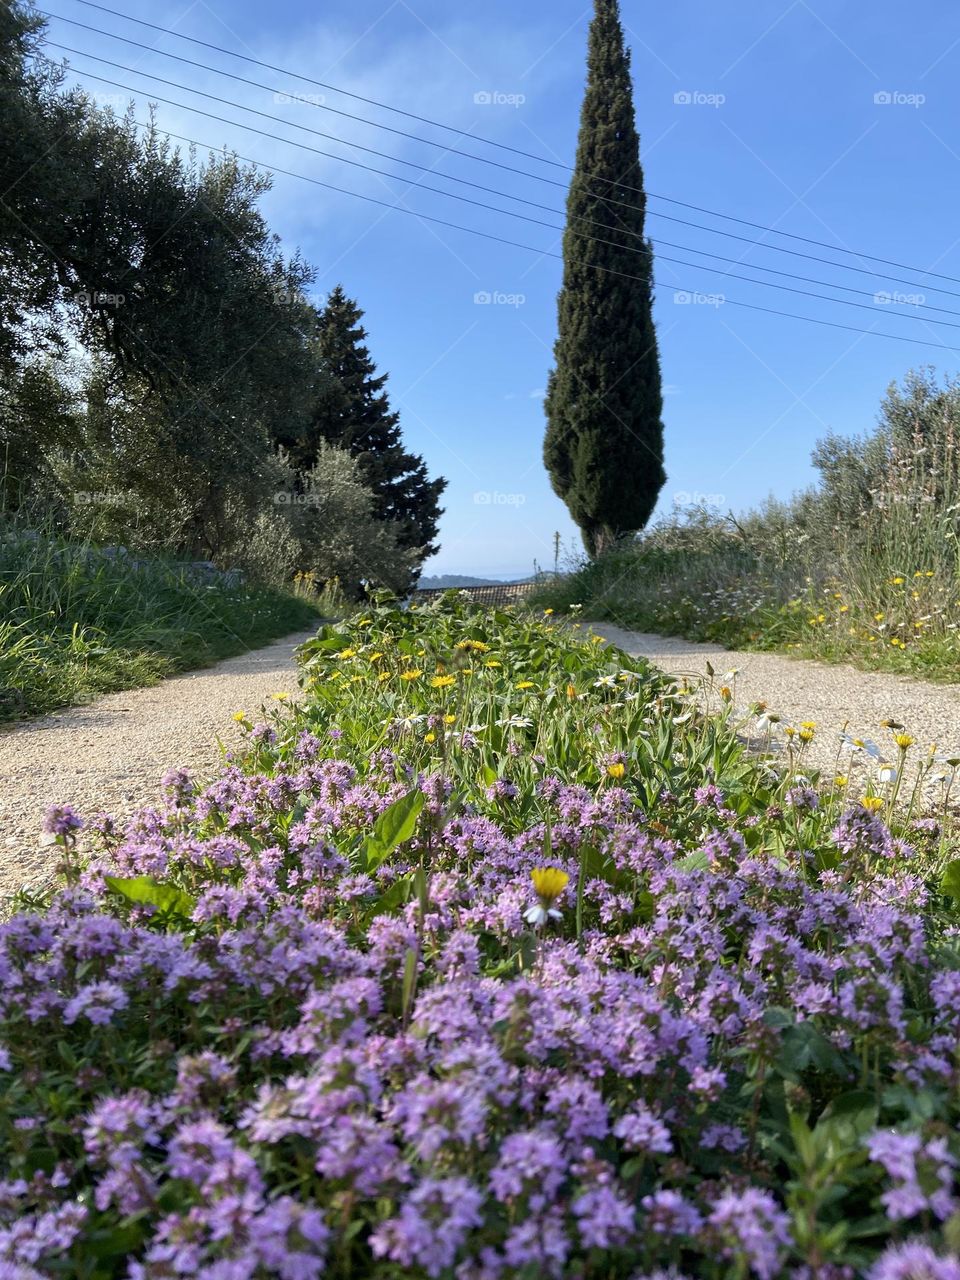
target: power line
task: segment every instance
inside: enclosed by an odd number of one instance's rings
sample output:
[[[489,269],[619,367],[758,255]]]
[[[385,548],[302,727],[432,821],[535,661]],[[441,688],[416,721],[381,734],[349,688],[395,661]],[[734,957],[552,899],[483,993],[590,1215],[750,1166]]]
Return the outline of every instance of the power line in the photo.
[[[176,82],[138,68],[132,68],[99,55],[85,50],[81,51],[55,41],[47,41],[50,47],[87,57],[106,65],[149,78],[163,84],[196,94],[235,108],[247,111],[288,127],[336,142],[337,144],[380,157],[424,173],[434,173],[443,180],[502,197],[521,204],[563,216],[559,211],[535,201],[453,175],[437,171],[434,167],[421,164],[341,137],[294,121],[280,121],[278,117],[190,86]],[[948,296],[960,298],[960,292],[927,283],[921,285],[912,280],[863,267],[859,267],[825,258],[821,256],[766,243],[752,238],[705,225],[691,220],[657,212],[653,210],[647,210],[647,216],[657,218],[740,242],[750,246],[812,261],[829,267],[907,285],[914,289],[923,288]],[[156,50],[140,42],[81,23],[71,19],[62,20],[83,28],[161,55],[198,68],[274,94],[278,92],[273,86],[268,85],[226,72],[202,63],[160,50]],[[509,166],[499,166],[510,171],[535,180],[546,182],[561,189],[565,189],[565,184],[551,179],[546,179]],[[606,205],[626,208],[632,210],[636,207],[633,203],[606,197],[600,197]],[[307,98],[293,96],[299,101],[309,106],[336,111]],[[756,269],[780,274],[773,269],[747,264]],[[828,282],[815,281],[828,287],[845,288]],[[638,236],[641,234],[625,229],[621,229],[623,234]],[[723,260],[739,263],[742,259],[723,259],[721,255],[711,255]],[[944,311],[948,314],[956,314],[947,309],[931,307],[929,309]],[[601,226],[607,226],[595,220],[583,219]],[[351,119],[361,119],[346,113],[338,113],[347,115]],[[453,154],[465,155],[469,153],[452,151]],[[416,135],[402,134],[402,136],[416,138]],[[132,88],[131,92],[144,92]],[[796,277],[809,280],[809,277]],[[470,157],[483,160],[482,157]],[[422,139],[415,139],[421,141],[430,141]],[[367,121],[363,123],[375,123]]]
[[[231,151],[231,155],[257,168],[281,174],[400,213],[501,244],[531,252],[539,256],[563,260],[563,254],[518,242],[487,232],[428,215],[302,174]],[[723,304],[802,321],[867,336],[871,336],[960,354],[960,349],[872,329],[866,330],[837,322],[796,314],[724,297]],[[158,132],[167,137],[215,152],[227,152],[224,148],[142,122],[134,122],[138,128]],[[642,281],[644,278],[592,263],[583,263],[593,269],[622,278]],[[676,285],[671,285],[672,290],[697,296],[697,290],[681,289]],[[659,282],[651,279],[651,283],[655,288]]]
[[[279,139],[263,130],[156,94],[150,94],[154,99],[188,112],[200,115],[248,132],[255,133],[300,149],[395,180],[402,176],[289,139]],[[266,119],[275,124],[290,124],[294,127],[303,129],[307,127],[280,120],[269,113],[175,82],[144,72],[114,62],[55,42],[49,42],[52,47],[132,72],[191,93],[222,103],[235,109],[243,110]],[[410,186],[481,208],[503,216],[517,219],[559,232],[563,231],[564,227],[480,201],[421,182],[409,180]],[[842,305],[873,311],[876,304],[861,303],[842,298],[838,298],[765,280],[760,280],[731,271],[707,266],[707,269],[730,278]],[[865,290],[859,290],[832,282],[781,271],[777,269],[751,263],[741,263],[746,268],[835,289],[856,293],[865,297],[872,296]],[[660,241],[661,244],[734,265],[742,265],[738,260],[673,242]],[[98,75],[80,68],[77,73],[132,93],[144,93],[142,89]],[[931,324],[956,328],[960,326],[949,321],[932,319],[915,313],[889,312],[891,316],[904,319],[925,321]],[[633,248],[618,241],[595,236],[584,236],[590,241],[622,248],[641,255],[646,252],[645,247]],[[960,312],[922,303],[917,305],[925,310],[931,310],[947,315],[960,316]],[[661,259],[682,266],[695,267],[702,265],[662,254],[657,254]],[[578,219],[614,232],[618,230],[591,219]],[[562,213],[547,206],[537,206],[562,217]],[[471,183],[468,185],[486,191],[490,189]],[[306,129],[312,134],[321,132],[311,129]],[[333,136],[321,133],[324,138]],[[494,191],[493,194],[507,194]],[[333,141],[341,141],[334,136]],[[386,158],[396,160],[391,155]],[[630,235],[638,234],[627,231]]]
[[[76,0],[81,4],[179,39],[303,81],[396,114],[528,159],[569,172],[574,171],[570,165],[462,130],[458,128],[324,82],[303,74],[280,67],[147,21],[90,0]],[[897,262],[856,250],[847,249],[813,238],[792,233],[654,192],[645,191],[647,198],[658,199],[694,211],[807,244],[932,278],[960,284],[960,278]],[[320,103],[310,103],[315,106],[432,146],[439,147],[482,163],[493,164],[532,179],[547,182],[552,180],[501,165],[489,158],[459,151],[434,140],[392,129],[386,125],[344,112]],[[191,61],[119,35],[58,15],[39,10],[45,16],[55,18],[164,56],[187,62]],[[633,187],[600,174],[586,175],[619,187],[626,191],[641,192],[643,188]],[[192,63],[214,73],[237,79],[242,79],[222,70],[197,63]],[[774,245],[764,246],[779,252],[789,252]],[[717,234],[725,234],[710,228],[702,228]],[[844,266],[839,263],[829,263],[834,266]],[[600,197],[611,203],[609,197]],[[555,182],[551,185],[565,186]]]
[[[874,312],[876,307],[867,303],[861,303],[765,280],[758,280],[753,277],[707,265],[705,269],[729,278],[820,300]],[[563,227],[479,201],[411,180],[410,186],[461,201],[504,216],[515,218],[559,232],[563,231]],[[265,131],[161,96],[154,95],[157,100],[186,111],[219,121],[233,127],[278,141]],[[354,161],[291,140],[279,139],[289,145],[393,179],[400,176]],[[945,320],[938,320],[915,314],[896,312],[889,312],[892,317],[903,319],[924,321],[930,324],[946,327],[960,328],[958,324]],[[137,93],[133,87],[80,69],[79,74],[101,82]],[[584,236],[587,241],[628,249],[627,251],[642,254],[644,250],[622,245],[616,241],[594,236]],[[697,267],[703,265],[659,253],[660,260],[687,267]],[[675,246],[684,251],[711,257],[721,256],[685,246]],[[812,280],[808,277],[791,277],[822,285],[829,288],[846,288],[828,282]],[[754,266],[749,264],[743,264],[752,270],[771,271],[775,269]],[[930,308],[951,315],[960,315],[960,313],[943,308]],[[721,261],[731,262],[735,260],[720,258]],[[775,272],[780,275],[790,275],[790,273]],[[865,291],[854,290],[867,296]]]

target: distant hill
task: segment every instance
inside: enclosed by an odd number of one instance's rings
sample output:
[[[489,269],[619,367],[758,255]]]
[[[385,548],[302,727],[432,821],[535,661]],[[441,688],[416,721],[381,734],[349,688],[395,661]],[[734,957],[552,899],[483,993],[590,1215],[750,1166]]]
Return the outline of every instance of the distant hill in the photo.
[[[500,581],[453,574],[445,574],[447,575],[421,576],[418,583],[418,588],[423,590],[436,589],[467,588],[484,586],[501,585]]]

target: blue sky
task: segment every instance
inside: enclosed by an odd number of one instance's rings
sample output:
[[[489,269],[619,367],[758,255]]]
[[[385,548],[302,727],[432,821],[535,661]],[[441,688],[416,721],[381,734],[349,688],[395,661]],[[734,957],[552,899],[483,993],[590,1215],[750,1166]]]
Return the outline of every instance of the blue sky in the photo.
[[[543,157],[553,165],[498,151],[135,25],[71,0],[40,0],[46,10],[156,47],[145,51],[53,19],[49,38],[136,69],[128,74],[68,53],[72,76],[121,107],[134,96],[141,120],[152,95],[162,95],[264,130],[268,138],[160,103],[156,114],[163,128],[432,217],[455,222],[541,250],[512,248],[278,174],[263,209],[288,250],[299,248],[317,269],[316,297],[340,281],[365,309],[372,351],[388,382],[409,443],[449,480],[440,552],[425,570],[515,577],[552,562],[555,530],[572,549],[579,539],[542,469],[543,393],[555,334],[560,232],[411,187],[423,181],[559,226],[576,139],[591,5],[584,1],[330,0],[328,4],[105,0],[112,8]],[[809,484],[811,447],[829,428],[848,435],[871,428],[886,384],[919,364],[956,372],[960,331],[930,323],[960,318],[916,306],[917,301],[960,313],[960,227],[956,214],[960,167],[960,8],[951,0],[908,6],[897,0],[755,0],[746,6],[682,0],[665,5],[623,0],[647,190],[835,246],[908,264],[908,272],[761,233],[651,198],[649,210],[765,241],[759,247],[653,216],[647,226],[659,249],[656,307],[664,381],[668,479],[659,510],[696,498],[736,510]],[[862,296],[775,276],[761,278],[866,304],[867,311],[723,277],[724,270],[751,275],[751,263],[863,290]],[[538,181],[338,116],[328,106],[480,154],[550,180]],[[911,337],[932,345],[914,346],[738,308],[734,300]],[[148,80],[147,71],[275,116],[277,124]],[[429,175],[307,133],[316,129],[430,168]],[[265,83],[260,90],[163,57],[161,49]],[[773,243],[890,275],[859,274],[772,251]],[[551,214],[445,181],[451,175],[549,206]],[[389,179],[295,147],[296,141],[391,171]],[[84,70],[138,87],[135,96],[82,75]],[[739,260],[733,267],[692,253],[696,248]],[[873,301],[877,292],[906,295],[899,305]],[[316,94],[319,106],[289,100]]]

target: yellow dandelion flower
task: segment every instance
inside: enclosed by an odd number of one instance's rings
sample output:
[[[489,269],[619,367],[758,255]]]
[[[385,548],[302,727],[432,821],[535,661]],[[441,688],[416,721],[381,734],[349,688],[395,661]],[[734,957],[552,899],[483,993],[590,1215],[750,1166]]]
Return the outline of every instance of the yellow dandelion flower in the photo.
[[[278,691],[271,695],[272,699],[279,702],[289,701],[290,695],[287,691]]]
[[[802,728],[798,735],[800,741],[805,744],[814,740],[815,734],[814,729]]]
[[[419,679],[424,673],[418,668],[412,668],[401,673],[399,678],[403,681],[410,682]]]
[[[605,638],[599,635],[595,635],[591,637],[591,642],[594,644],[601,644],[605,643]]]
[[[534,682],[530,681],[522,681],[517,683],[515,687],[519,690],[524,690],[529,689],[534,687]]]
[[[383,671],[378,674],[377,678],[378,682],[383,682],[389,680],[391,677],[391,673],[388,671]]]
[[[914,737],[907,733],[898,733],[894,735],[894,740],[897,746],[903,750],[909,748],[914,742]]]
[[[376,652],[368,656],[368,660],[371,664],[379,661],[383,659],[384,655],[382,652]]]
[[[343,650],[337,655],[338,659],[343,660],[351,658],[356,655],[356,650],[348,647]]]
[[[456,683],[456,677],[451,675],[437,675],[432,678],[430,682],[432,688],[446,688]]]
[[[444,723],[449,725],[455,723],[456,717],[454,714],[446,714],[443,718]]]
[[[861,798],[861,806],[873,814],[879,811],[885,806],[885,801],[880,797],[869,796]]]
[[[723,701],[729,703],[732,699],[732,694],[731,689],[725,685],[719,689],[720,696]]]
[[[575,686],[569,683],[566,687],[566,697],[570,700],[576,699],[578,695]]]
[[[542,902],[552,902],[561,894],[569,882],[569,874],[561,869],[554,867],[544,867],[531,870],[531,877],[535,891]]]
[[[833,781],[836,788],[841,789],[845,788],[848,784],[849,779],[847,775],[841,775],[836,776]]]
[[[801,728],[805,729],[814,730],[816,727],[816,721],[809,720],[801,722]]]
[[[436,740],[436,735],[432,732],[428,732],[425,736],[425,741],[428,743],[434,743]]]
[[[489,651],[490,645],[484,642],[473,639],[469,639],[460,642],[455,646],[457,650],[477,652],[481,653]]]
[[[547,608],[543,611],[545,616],[551,616],[554,612],[553,608]]]
[[[607,776],[617,780],[622,779],[625,775],[625,764],[617,762],[607,765],[606,770]]]
[[[486,668],[491,669],[497,669],[502,667],[502,665],[499,661],[493,660],[489,660],[484,664]]]
[[[882,612],[874,613],[874,621],[879,623],[883,622],[884,618],[884,614]]]
[[[243,724],[248,721],[247,713],[243,711],[238,711],[233,714],[232,718],[236,723]]]
[[[896,576],[890,579],[890,581],[893,585],[902,585],[905,581],[902,576]]]

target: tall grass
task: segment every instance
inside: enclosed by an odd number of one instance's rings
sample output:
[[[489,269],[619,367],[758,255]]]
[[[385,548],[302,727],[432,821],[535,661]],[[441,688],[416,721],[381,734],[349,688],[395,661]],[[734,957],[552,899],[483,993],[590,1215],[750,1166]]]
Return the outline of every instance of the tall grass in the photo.
[[[9,519],[0,526],[0,720],[46,711],[104,692],[152,683],[173,672],[207,664],[306,626],[319,615],[311,600],[272,588],[244,584],[227,576],[203,573],[158,556],[144,558],[61,538],[49,524],[36,529]]]
[[[831,661],[851,661],[866,667],[918,673],[941,680],[960,680],[960,441],[954,426],[957,404],[953,399],[942,419],[852,444],[829,441],[820,449],[821,487],[786,504],[772,503],[743,517],[724,516],[701,509],[675,515],[639,539],[619,546],[599,560],[574,565],[571,572],[541,590],[535,603],[561,609],[579,603],[590,616],[626,626],[743,648],[782,649]]]

